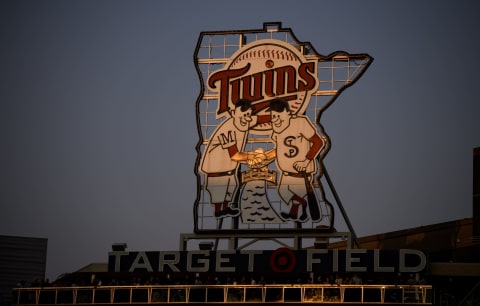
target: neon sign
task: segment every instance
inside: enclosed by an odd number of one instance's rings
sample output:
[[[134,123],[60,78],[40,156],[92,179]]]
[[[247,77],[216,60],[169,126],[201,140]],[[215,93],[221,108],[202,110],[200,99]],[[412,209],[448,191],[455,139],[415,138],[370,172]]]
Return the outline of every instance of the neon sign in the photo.
[[[350,54],[341,51],[325,56],[318,53],[309,42],[300,42],[290,29],[283,29],[279,23],[266,23],[261,30],[201,32],[193,57],[202,87],[196,103],[197,126],[199,135],[195,168],[197,179],[197,196],[194,206],[194,229],[196,233],[221,231],[248,232],[256,231],[295,232],[321,228],[332,229],[334,222],[334,208],[327,198],[322,185],[323,159],[330,149],[330,140],[320,121],[321,115],[336,99],[343,90],[355,83],[368,67],[373,60],[368,54]]]
[[[109,272],[208,272],[223,273],[254,272],[258,273],[287,272],[301,273],[310,272],[322,273],[343,272],[388,272],[413,273],[422,271],[426,268],[427,258],[423,251],[409,249],[391,250],[371,250],[361,249],[339,250],[313,249],[294,251],[288,248],[280,248],[272,251],[246,250],[237,251],[233,250],[213,251],[189,251],[109,252]]]

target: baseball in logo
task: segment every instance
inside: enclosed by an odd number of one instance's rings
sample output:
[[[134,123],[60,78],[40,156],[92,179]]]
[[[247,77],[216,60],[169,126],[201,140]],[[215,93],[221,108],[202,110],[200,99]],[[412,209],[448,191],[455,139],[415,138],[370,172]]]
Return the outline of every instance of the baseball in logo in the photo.
[[[318,87],[317,66],[316,61],[309,61],[293,46],[282,41],[266,39],[254,42],[245,46],[237,51],[223,69],[212,74],[207,82],[210,90],[219,92],[219,102],[216,114],[220,116],[230,109],[234,107],[234,101],[241,99],[247,99],[253,102],[256,115],[268,115],[266,111],[271,100],[275,98],[281,98],[288,101],[290,110],[293,114],[302,114],[308,106],[311,95]],[[270,130],[272,125],[268,122],[256,125],[255,130]]]

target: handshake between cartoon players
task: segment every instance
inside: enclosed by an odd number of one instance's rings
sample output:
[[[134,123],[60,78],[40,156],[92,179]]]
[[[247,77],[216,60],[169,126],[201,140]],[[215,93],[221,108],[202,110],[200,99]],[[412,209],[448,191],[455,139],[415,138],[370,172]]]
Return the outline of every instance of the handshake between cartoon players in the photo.
[[[252,169],[256,169],[261,168],[266,166],[274,160],[274,156],[273,158],[269,158],[262,148],[258,148],[253,151],[251,151],[247,152],[247,160],[246,162],[248,166]]]
[[[311,183],[311,174],[316,172],[316,166],[315,159],[324,146],[324,142],[310,121],[306,116],[298,116],[291,113],[287,101],[280,99],[274,99],[269,104],[270,116],[257,117],[252,115],[253,111],[252,104],[246,100],[240,100],[230,112],[231,117],[217,127],[206,147],[201,165],[201,170],[206,176],[206,189],[210,194],[211,204],[213,204],[216,218],[235,217],[240,214],[240,210],[231,205],[238,186],[236,171],[239,163],[246,163],[251,169],[261,169],[274,160],[280,172],[278,187],[278,193],[283,202],[291,209],[288,213],[282,211],[281,216],[285,221],[289,220],[304,222],[308,219],[307,209],[309,209],[312,222],[321,220],[318,204],[312,202],[315,197]],[[248,152],[242,151],[246,143],[248,130],[260,122],[268,119],[272,127],[271,139],[276,147],[265,152],[260,148]],[[300,207],[302,212],[299,217]]]

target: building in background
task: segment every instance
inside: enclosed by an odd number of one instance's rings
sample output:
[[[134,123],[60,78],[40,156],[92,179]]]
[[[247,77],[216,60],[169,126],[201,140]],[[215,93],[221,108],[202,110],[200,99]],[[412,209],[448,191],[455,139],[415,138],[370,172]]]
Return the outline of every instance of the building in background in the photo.
[[[0,235],[0,302],[3,298],[4,305],[10,305],[12,288],[20,286],[31,286],[36,284],[40,285],[45,279],[47,251],[47,239],[43,238],[21,237]]]
[[[473,215],[473,239],[480,243],[480,147],[474,148],[473,157]]]

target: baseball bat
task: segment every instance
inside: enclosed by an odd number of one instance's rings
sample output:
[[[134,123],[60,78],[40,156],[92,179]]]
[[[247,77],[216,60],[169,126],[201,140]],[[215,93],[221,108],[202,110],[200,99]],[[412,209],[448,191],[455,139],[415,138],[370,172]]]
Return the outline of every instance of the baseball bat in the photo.
[[[321,215],[319,205],[312,185],[306,172],[301,172],[304,178],[307,192],[307,196],[308,206],[310,214],[312,221],[317,221],[321,220]]]

